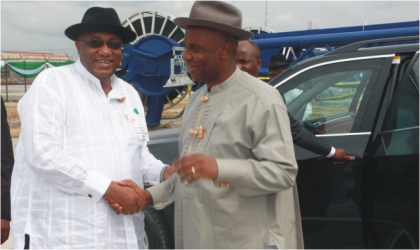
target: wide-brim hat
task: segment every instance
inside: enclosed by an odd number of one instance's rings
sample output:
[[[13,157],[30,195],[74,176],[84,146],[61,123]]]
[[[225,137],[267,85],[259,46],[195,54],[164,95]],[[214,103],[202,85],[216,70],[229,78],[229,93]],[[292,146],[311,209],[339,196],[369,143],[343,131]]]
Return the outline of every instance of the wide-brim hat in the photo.
[[[127,27],[123,27],[117,14],[115,10],[112,8],[92,7],[87,10],[84,15],[82,19],[81,23],[72,25],[65,30],[65,35],[73,41],[77,40],[80,34],[88,32],[105,32],[115,34],[121,37],[123,44],[129,43],[136,39],[137,36],[136,33]]]
[[[275,54],[271,56],[269,64],[265,67],[279,67],[283,66],[285,67],[289,65],[290,63],[287,62],[285,55],[279,54]]]
[[[233,35],[239,38],[239,40],[246,40],[253,36],[253,33],[242,29],[242,14],[240,10],[234,6],[228,3],[219,1],[195,1],[191,9],[189,17],[183,17],[175,18],[174,21],[176,25],[184,29],[185,29],[189,26],[198,26],[210,28],[228,33]]]

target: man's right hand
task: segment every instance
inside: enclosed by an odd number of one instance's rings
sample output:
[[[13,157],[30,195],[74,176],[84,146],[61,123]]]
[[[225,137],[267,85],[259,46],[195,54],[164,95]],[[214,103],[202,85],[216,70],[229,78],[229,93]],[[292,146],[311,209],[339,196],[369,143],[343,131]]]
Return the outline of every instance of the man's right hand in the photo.
[[[123,207],[122,213],[126,215],[131,214],[138,213],[141,208],[138,204],[138,200],[142,199],[139,196],[131,187],[127,186],[119,185],[116,181],[112,181],[105,194],[104,193],[104,197],[109,203],[114,204],[118,204]]]
[[[147,205],[153,204],[153,200],[150,193],[146,190],[142,190],[136,183],[131,180],[122,180],[124,181],[117,182],[120,186],[127,187],[133,190],[138,195],[137,204],[141,211],[144,212],[146,208]],[[126,210],[124,206],[118,203],[110,202],[110,201],[106,199],[106,204],[110,203],[111,208],[113,209],[115,213],[119,214],[123,213],[124,214],[131,214]]]
[[[353,161],[355,158],[353,156],[347,155],[346,151],[344,149],[336,148],[335,150],[335,154],[331,157],[339,161],[337,161],[332,164],[345,164],[347,160],[348,161]]]
[[[149,205],[153,204],[153,200],[150,193],[146,190],[142,190],[135,182],[129,179],[127,180],[125,180],[118,182],[118,184],[125,187],[129,187],[131,188],[136,192],[139,197],[139,198],[137,201],[138,206],[139,206],[141,211],[144,212],[146,208],[147,205]]]

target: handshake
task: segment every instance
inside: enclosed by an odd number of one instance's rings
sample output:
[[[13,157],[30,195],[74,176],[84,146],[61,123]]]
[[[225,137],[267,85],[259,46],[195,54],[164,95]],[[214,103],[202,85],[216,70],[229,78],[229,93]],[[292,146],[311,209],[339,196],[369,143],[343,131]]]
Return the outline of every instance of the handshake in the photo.
[[[144,212],[147,205],[153,204],[153,200],[151,194],[146,190],[142,190],[136,183],[131,180],[125,180],[118,182],[112,181],[104,196],[106,203],[109,204],[116,213],[125,215],[137,213],[140,211]],[[164,172],[164,180],[166,181],[172,174],[177,173],[181,181],[191,183],[201,178],[215,180],[218,175],[218,168],[216,160],[210,157],[200,154],[193,155],[184,156],[175,160],[172,166],[166,168]]]
[[[112,181],[105,194],[104,195],[105,202],[110,205],[113,210],[118,214],[123,214],[125,215],[138,213],[140,211],[144,212],[147,205],[153,204],[153,200],[150,194],[147,190],[142,190],[134,181],[130,180],[124,180],[118,182]],[[164,180],[166,180],[173,174],[178,171],[175,166],[170,166],[165,169],[164,174]]]
[[[130,180],[124,180],[119,182],[112,181],[105,194],[104,193],[105,202],[110,205],[113,210],[118,214],[123,214],[125,215],[138,213],[140,211],[145,212],[146,206],[154,203],[150,194],[147,190],[142,190],[134,181]]]

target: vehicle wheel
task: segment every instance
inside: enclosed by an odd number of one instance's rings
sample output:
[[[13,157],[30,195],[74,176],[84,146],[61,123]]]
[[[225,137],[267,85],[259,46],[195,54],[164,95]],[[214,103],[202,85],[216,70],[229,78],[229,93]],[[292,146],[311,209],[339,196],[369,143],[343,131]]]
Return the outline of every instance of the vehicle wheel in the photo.
[[[150,207],[147,207],[145,213],[145,241],[147,248],[152,249],[174,249],[174,244],[173,244],[171,232],[162,211],[158,211]]]

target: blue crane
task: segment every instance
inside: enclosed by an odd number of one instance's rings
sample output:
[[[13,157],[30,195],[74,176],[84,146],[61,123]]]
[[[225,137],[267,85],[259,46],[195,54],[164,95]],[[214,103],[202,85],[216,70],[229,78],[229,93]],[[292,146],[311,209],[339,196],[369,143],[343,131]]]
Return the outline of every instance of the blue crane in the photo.
[[[260,34],[255,34],[251,39],[260,47],[263,65],[259,72],[261,76],[268,76],[268,68],[266,67],[272,54],[282,54],[286,55],[288,61],[292,65],[311,57],[327,53],[342,46],[359,41],[405,36],[419,36],[419,21],[411,21],[409,22],[391,23],[385,24],[369,25],[335,28],[311,30],[284,32]],[[378,44],[371,46],[382,46]]]

